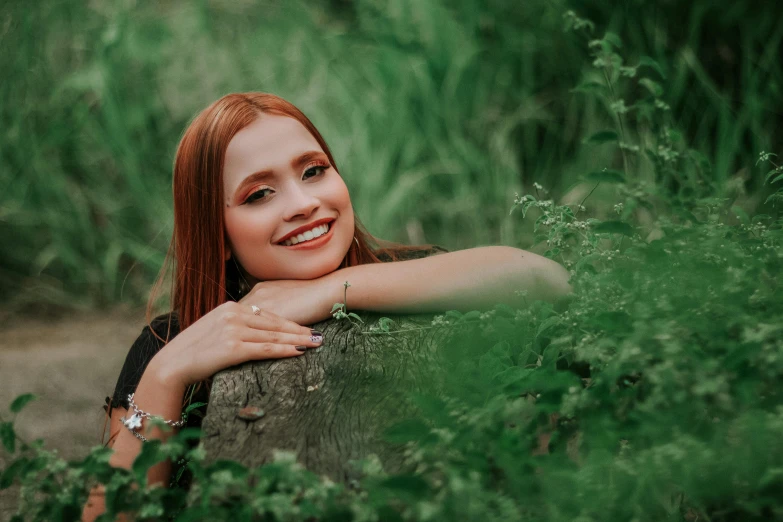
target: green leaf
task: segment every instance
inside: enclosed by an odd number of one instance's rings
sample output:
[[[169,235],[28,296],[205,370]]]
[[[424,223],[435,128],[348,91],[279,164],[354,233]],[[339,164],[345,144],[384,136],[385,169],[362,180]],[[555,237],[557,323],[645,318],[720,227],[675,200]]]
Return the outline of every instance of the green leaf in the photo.
[[[445,312],[446,317],[455,318],[455,319],[459,319],[464,315],[460,312],[456,310],[449,310]]]
[[[639,84],[643,86],[648,89],[653,96],[657,97],[661,97],[664,92],[663,87],[659,84],[647,78],[643,78],[639,80]]]
[[[349,317],[357,320],[361,323],[364,323],[360,316],[359,316],[355,313],[352,312],[347,314],[348,316]]]
[[[598,254],[590,254],[580,258],[577,262],[575,266],[575,271],[577,272],[586,271],[584,272],[596,273],[595,267],[590,263],[600,257]]]
[[[185,464],[178,469],[175,480],[175,483],[179,483],[180,480],[186,468]]]
[[[536,371],[532,369],[528,369],[518,366],[513,366],[508,368],[495,376],[496,380],[504,387],[520,382],[530,376],[531,372]]]
[[[15,478],[23,473],[26,469],[29,459],[25,458],[17,459],[0,474],[0,490],[6,489],[12,485]]]
[[[604,84],[596,81],[586,81],[581,83],[576,87],[570,90],[570,92],[580,92],[588,94],[603,94],[606,88]]]
[[[620,38],[617,34],[611,32],[607,32],[604,36],[603,40],[611,44],[617,49],[622,49],[622,42]]]
[[[157,439],[143,443],[141,451],[132,464],[132,470],[139,484],[146,485],[146,474],[150,467],[166,459],[165,453],[160,451],[161,441]]]
[[[19,396],[14,399],[10,406],[10,411],[14,413],[18,413],[30,402],[38,398],[34,394],[28,393]]]
[[[185,412],[185,413],[189,413],[193,410],[207,405],[207,403],[201,402],[197,402],[191,404],[186,407]]]
[[[586,142],[591,143],[596,143],[600,144],[614,141],[614,142],[618,141],[618,135],[616,131],[610,130],[603,130],[605,131],[600,131],[587,138]]]
[[[394,325],[394,321],[391,319],[387,317],[381,317],[378,322],[379,326],[380,329],[385,332],[389,332],[390,331],[390,327]]]
[[[393,476],[380,483],[381,487],[410,495],[416,498],[423,498],[429,495],[429,485],[424,479],[416,475],[409,474]]]
[[[333,313],[338,310],[342,309],[344,306],[344,304],[342,303],[335,303],[332,308],[331,311],[331,313]]]
[[[555,370],[556,362],[560,355],[560,347],[549,344],[544,351],[541,363],[542,368],[546,367],[550,367]]]
[[[626,183],[626,178],[622,172],[614,170],[605,169],[601,171],[593,171],[585,176],[585,181],[612,183],[616,184],[619,183]]]
[[[4,448],[10,453],[14,453],[15,451],[16,435],[13,426],[12,422],[4,422],[0,424],[0,439]]]
[[[479,369],[482,376],[485,380],[491,380],[508,368],[513,362],[508,354],[508,347],[506,343],[498,343],[490,350],[479,358]]]
[[[773,205],[777,205],[777,203],[783,203],[783,193],[775,193],[771,195],[766,199],[764,204],[766,204],[773,201]]]
[[[473,310],[466,312],[463,317],[463,320],[479,320],[480,318],[481,312],[477,310]]]
[[[383,435],[384,439],[388,442],[398,444],[402,444],[407,442],[419,440],[429,434],[430,428],[424,424],[420,419],[409,419],[398,423],[388,428]]]
[[[632,226],[627,223],[619,221],[605,221],[594,226],[593,231],[597,233],[616,233],[628,236],[633,236],[634,230]]]
[[[541,323],[541,324],[537,330],[536,338],[546,331],[553,327],[562,323],[562,318],[559,316],[552,316]]]
[[[665,79],[666,75],[658,62],[652,58],[648,56],[642,56],[640,58],[638,67],[647,67],[651,68],[657,72],[660,76],[660,77]]]
[[[781,173],[781,168],[780,170],[779,168],[772,171],[767,175],[765,179],[765,183],[768,182],[769,184],[773,184],[781,180],[783,180],[783,173]],[[770,181],[769,180],[775,173],[780,173],[780,174]]]

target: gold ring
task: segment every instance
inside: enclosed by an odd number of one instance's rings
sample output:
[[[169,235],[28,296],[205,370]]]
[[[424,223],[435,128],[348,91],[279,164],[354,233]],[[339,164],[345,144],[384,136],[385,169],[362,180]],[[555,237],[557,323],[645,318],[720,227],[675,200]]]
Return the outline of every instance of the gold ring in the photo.
[[[257,316],[261,314],[261,309],[258,307],[254,305],[251,305],[251,309],[252,309],[254,315],[258,315]]]

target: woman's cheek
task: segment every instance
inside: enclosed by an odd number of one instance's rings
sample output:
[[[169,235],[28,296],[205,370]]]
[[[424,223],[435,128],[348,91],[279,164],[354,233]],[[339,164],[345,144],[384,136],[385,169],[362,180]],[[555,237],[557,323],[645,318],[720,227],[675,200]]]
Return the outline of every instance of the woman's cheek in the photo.
[[[227,213],[226,217],[226,229],[229,240],[232,247],[240,257],[253,251],[271,244],[274,238],[272,237],[273,229],[269,227],[268,219],[263,219],[259,216],[251,212],[245,211],[251,209],[236,209],[236,212]]]

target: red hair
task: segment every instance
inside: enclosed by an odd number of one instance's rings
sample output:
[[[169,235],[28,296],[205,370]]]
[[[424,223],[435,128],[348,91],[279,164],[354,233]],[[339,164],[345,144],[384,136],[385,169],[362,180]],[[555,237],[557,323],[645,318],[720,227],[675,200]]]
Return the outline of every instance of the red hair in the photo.
[[[333,166],[339,172],[329,147],[320,133],[308,118],[290,102],[269,93],[252,92],[229,94],[214,102],[195,117],[184,133],[177,150],[173,171],[174,227],[173,238],[162,270],[155,285],[147,307],[148,324],[152,315],[152,308],[172,261],[174,265],[172,285],[172,309],[178,317],[180,331],[185,329],[217,306],[235,297],[236,280],[226,262],[226,240],[224,228],[222,175],[226,150],[231,139],[263,114],[281,115],[297,119],[317,141]],[[357,217],[355,217],[355,238],[339,268],[362,264],[380,262],[379,254],[395,261],[405,251],[428,249],[432,245],[407,246],[376,239],[367,232]]]

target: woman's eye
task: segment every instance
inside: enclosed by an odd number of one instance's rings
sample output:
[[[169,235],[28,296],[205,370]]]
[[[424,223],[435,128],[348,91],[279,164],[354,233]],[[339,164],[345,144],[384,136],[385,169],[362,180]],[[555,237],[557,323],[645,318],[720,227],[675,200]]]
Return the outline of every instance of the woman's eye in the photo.
[[[265,188],[256,191],[250,194],[245,201],[245,203],[251,203],[258,200],[262,199],[265,197],[265,193],[266,191],[270,191],[273,189]]]
[[[315,165],[306,169],[303,176],[306,180],[309,172],[314,177],[321,174],[329,168],[329,165]]]

